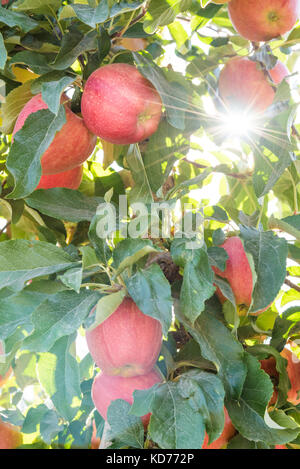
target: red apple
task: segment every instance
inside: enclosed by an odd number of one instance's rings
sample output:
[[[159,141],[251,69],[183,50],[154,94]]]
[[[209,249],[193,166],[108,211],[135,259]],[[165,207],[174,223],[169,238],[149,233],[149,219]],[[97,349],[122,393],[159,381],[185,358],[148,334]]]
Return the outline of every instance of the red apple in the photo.
[[[9,0],[1,0],[1,4],[4,5],[8,4],[9,2]]]
[[[42,156],[41,160],[42,170],[42,174],[54,174],[70,170],[84,162],[91,154],[95,147],[97,138],[88,130],[83,121],[83,119],[72,112],[67,104],[65,104],[66,118],[66,122],[60,131],[58,131],[49,147]],[[23,127],[24,123],[29,115],[43,109],[48,109],[40,93],[29,100],[19,115],[14,128],[13,136]],[[61,99],[67,99],[65,96]]]
[[[22,445],[23,439],[21,432],[20,434],[19,428],[7,422],[4,422],[0,420],[0,449],[15,449],[21,445]]]
[[[204,442],[202,448],[203,449],[222,449],[234,435],[235,433],[235,429],[232,424],[231,420],[229,416],[226,408],[224,407],[225,420],[224,427],[222,434],[215,441],[210,444],[208,444],[208,436],[209,435],[205,434]]]
[[[107,420],[107,410],[112,401],[119,399],[123,399],[132,405],[133,401],[133,392],[136,390],[142,390],[150,388],[155,384],[161,382],[162,380],[158,372],[151,370],[150,372],[144,375],[134,376],[129,378],[125,378],[120,376],[110,376],[103,373],[98,374],[94,380],[92,388],[92,398],[95,406],[103,419]],[[151,414],[149,413],[141,418],[145,428],[147,427]]]
[[[251,114],[251,112],[262,113],[273,103],[275,92],[271,81],[261,68],[260,69],[257,63],[245,57],[236,57],[229,60],[220,73],[219,82],[219,93],[225,105],[230,109],[241,110]],[[273,69],[269,70],[269,74],[274,84],[277,85],[290,73],[283,63],[277,61],[276,65]]]
[[[118,375],[124,377],[129,377],[139,375],[144,375],[152,369],[159,355],[162,342],[162,329],[159,321],[142,313],[131,298],[125,298],[117,309],[103,322],[92,330],[86,332],[86,338],[88,347],[92,357],[99,368],[105,373],[109,375]]]
[[[237,32],[243,37],[252,41],[267,41],[277,37],[289,31],[293,28],[299,17],[300,11],[300,4],[299,0],[230,0],[228,7],[229,16]]]
[[[287,400],[294,405],[298,405],[300,402],[300,362],[295,353],[288,349],[289,348],[284,348],[281,353],[282,356],[287,359],[288,363],[287,364],[287,371],[291,386],[290,390],[288,391],[288,395]]]
[[[82,164],[70,170],[63,172],[55,174],[47,175],[42,175],[40,182],[36,189],[48,189],[52,188],[59,187],[67,188],[76,190],[80,186],[82,178],[83,170]]]
[[[226,267],[224,271],[222,271],[213,265],[212,268],[216,274],[228,281],[234,295],[240,317],[246,314],[252,302],[253,284],[253,276],[250,264],[240,237],[229,237],[220,247],[224,248],[228,255],[229,256],[226,262]],[[217,286],[216,293],[222,305],[227,299],[222,293],[221,291]],[[271,306],[272,301],[268,306],[261,310],[254,312],[249,313],[254,316],[257,316],[267,310]]]
[[[92,132],[108,142],[119,144],[129,144],[139,142],[149,137],[156,131],[160,121],[162,109],[161,99],[156,89],[134,66],[123,63],[116,63],[101,67],[92,73],[88,79],[84,88],[81,105],[82,115],[86,125]]]
[[[234,236],[227,239],[221,246],[228,254],[225,271],[222,272],[221,270],[214,266],[212,268],[217,275],[228,280],[235,297],[236,303],[238,305],[245,305],[249,307],[252,301],[253,283],[253,277],[252,272],[242,241],[239,237]],[[224,298],[221,293],[222,301]]]

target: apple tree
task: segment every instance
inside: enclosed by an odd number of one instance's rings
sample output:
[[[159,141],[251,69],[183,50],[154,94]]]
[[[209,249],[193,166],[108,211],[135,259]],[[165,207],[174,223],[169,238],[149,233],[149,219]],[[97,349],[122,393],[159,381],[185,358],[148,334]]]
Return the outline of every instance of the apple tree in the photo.
[[[299,0],[41,0],[1,0],[0,19],[0,448],[59,449],[192,449],[300,449],[300,156],[299,72],[300,12]]]

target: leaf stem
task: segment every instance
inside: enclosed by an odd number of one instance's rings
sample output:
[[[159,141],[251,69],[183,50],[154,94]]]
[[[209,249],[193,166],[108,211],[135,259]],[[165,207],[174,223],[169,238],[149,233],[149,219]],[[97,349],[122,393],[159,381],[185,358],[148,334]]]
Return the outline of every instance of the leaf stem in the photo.
[[[281,220],[274,218],[276,217],[271,216],[268,223],[268,227],[271,229],[278,229],[287,233],[296,238],[297,241],[300,241],[300,231],[288,223]]]

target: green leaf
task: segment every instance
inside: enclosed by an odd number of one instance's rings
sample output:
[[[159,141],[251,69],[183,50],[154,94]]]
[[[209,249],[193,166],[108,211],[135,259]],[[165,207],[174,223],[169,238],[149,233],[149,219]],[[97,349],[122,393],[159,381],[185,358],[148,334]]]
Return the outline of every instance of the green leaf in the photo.
[[[137,144],[130,146],[127,154],[126,159],[127,163],[134,181],[134,185],[129,194],[130,202],[132,204],[136,202],[141,202],[145,204],[153,202],[153,197],[151,189],[145,168],[143,159],[139,148]]]
[[[51,244],[39,241],[15,240],[11,240],[0,243],[0,288],[10,287],[20,291],[23,287],[25,282],[36,277],[47,275],[67,269],[74,266],[73,259],[65,252],[61,249]]]
[[[191,0],[152,0],[146,14],[144,24],[144,28],[147,33],[153,33],[161,26],[167,25],[173,22],[178,14],[186,10],[191,6],[192,2]]]
[[[155,87],[159,93],[166,110],[168,123],[177,129],[184,130],[185,128],[185,112],[187,108],[188,98],[187,92],[183,86],[178,81],[168,81],[162,69],[153,62],[149,53],[145,52],[135,53],[134,51],[133,56],[139,70]]]
[[[122,0],[118,2],[113,4],[110,11],[110,18],[112,18],[118,15],[135,10],[143,6],[143,2],[144,4],[143,0],[129,1],[122,1]]]
[[[0,69],[3,70],[5,66],[7,58],[7,52],[6,50],[4,41],[3,36],[0,31]]]
[[[6,299],[2,299],[0,303],[0,339],[5,339],[15,332],[15,330],[19,327],[31,326],[31,315],[38,305],[44,301],[46,295],[38,293],[30,292],[25,290],[20,293],[13,295]]]
[[[175,310],[176,317],[182,321],[187,330],[197,342],[201,349],[201,353],[204,358],[214,363],[218,371],[218,375],[222,380],[227,396],[231,396],[236,399],[241,395],[247,371],[244,361],[244,351],[241,344],[222,323],[215,317],[214,312],[213,305],[208,304],[202,313],[193,326],[192,326],[183,319],[178,309]]]
[[[1,110],[2,126],[0,127],[0,131],[6,134],[11,134],[13,130],[16,120],[19,114],[25,105],[33,96],[31,92],[31,82],[27,82],[22,85],[15,88],[6,96],[5,102],[1,104]]]
[[[55,410],[49,410],[43,414],[42,418],[40,422],[40,431],[42,438],[46,443],[50,444],[52,439],[62,430],[63,426],[59,423],[59,419],[57,414]]]
[[[39,380],[43,388],[50,398],[61,417],[69,421],[74,418],[80,405],[81,396],[79,374],[79,365],[76,359],[70,350],[76,337],[76,333],[69,336],[60,338],[48,352],[41,354],[38,363],[38,370]]]
[[[285,279],[286,273],[286,262],[288,251],[288,246],[286,240],[275,235],[272,231],[262,232],[250,227],[241,226],[239,230],[244,241],[245,250],[253,256],[257,278],[253,293],[253,301],[251,307],[250,312],[254,312],[262,310],[272,303],[276,297]]]
[[[209,266],[206,253],[202,252],[202,258],[197,265],[189,263],[184,267],[183,280],[180,293],[180,303],[183,314],[193,323],[199,316],[205,308],[205,301],[214,294],[215,288],[212,283],[213,279],[213,275]]]
[[[34,385],[38,384],[37,372],[36,368],[37,362],[37,358],[36,354],[26,352],[21,354],[21,355],[16,361],[16,365],[14,368],[14,376],[16,377],[16,381],[19,387],[23,389],[27,386]]]
[[[279,381],[277,385],[278,393],[278,399],[277,403],[278,407],[279,407],[286,402],[288,390],[290,389],[290,384],[288,375],[286,367],[287,363],[286,359],[272,346],[268,344],[257,344],[247,348],[247,352],[254,356],[260,360],[262,360],[272,356],[276,359],[276,369],[279,375]]]
[[[43,100],[47,105],[49,110],[56,115],[58,114],[60,103],[61,96],[66,87],[74,81],[74,77],[67,76],[62,72],[58,72],[54,71],[46,74],[41,77],[36,79],[33,83],[31,87],[32,92],[37,93],[41,92]]]
[[[85,34],[81,33],[76,27],[72,26],[69,28],[69,32],[64,35],[61,42],[61,48],[59,52],[54,61],[51,65],[53,69],[60,70],[64,70],[71,66],[77,59],[79,55],[87,51],[97,49],[97,31],[93,30]]]
[[[132,276],[125,281],[128,292],[141,311],[145,314],[154,318],[160,321],[162,325],[163,333],[166,337],[172,321],[172,306],[173,302],[172,298],[170,285],[160,268],[157,264],[152,264],[147,270],[139,270]]]
[[[224,271],[226,267],[226,262],[228,258],[228,255],[226,251],[222,248],[218,246],[210,246],[212,247],[208,247],[207,251],[210,264],[217,267],[222,271]],[[220,244],[221,244],[226,240],[221,235]]]
[[[38,352],[44,352],[48,351],[53,347],[54,343],[62,337],[70,335],[79,328],[99,299],[98,293],[85,290],[77,294],[72,291],[63,291],[56,294],[45,300],[32,314],[32,322],[34,326],[34,332],[25,339],[24,344],[27,350]]]
[[[17,52],[10,60],[9,63],[10,68],[14,64],[22,64],[28,67],[34,72],[39,75],[50,72],[52,70],[50,64],[49,66],[48,60],[52,59],[53,54],[50,54],[49,57],[45,54],[40,54],[35,52],[27,51]]]
[[[89,5],[77,4],[72,5],[72,7],[75,12],[77,17],[84,23],[88,25],[92,28],[95,28],[97,24],[100,24],[107,20],[109,16],[109,6],[107,0],[101,0],[99,4],[98,4],[96,8],[90,7]]]
[[[214,275],[209,263],[208,256],[205,248],[189,249],[189,244],[187,239],[183,238],[176,238],[171,245],[171,253],[175,263],[181,266],[184,265],[183,276],[183,280],[180,292],[180,303],[181,311],[190,322],[193,324],[205,308],[205,301],[211,297],[214,293],[215,289],[213,285]]]
[[[296,438],[300,431],[300,427],[298,427],[294,420],[284,415],[280,415],[282,411],[277,411],[279,418],[283,419],[282,429],[280,429],[272,417],[273,424],[270,417],[266,421],[266,409],[273,392],[273,385],[269,377],[260,367],[260,362],[249,354],[245,354],[245,360],[248,370],[242,394],[238,400],[226,400],[225,404],[231,420],[234,426],[239,432],[244,437],[255,442],[262,441],[267,444],[275,445],[278,444],[284,444]]]
[[[150,406],[151,413],[152,413],[149,426],[149,432],[152,439],[163,449],[201,449],[203,444],[206,427],[212,440],[219,436],[224,425],[224,391],[219,379],[212,374],[196,371],[197,372],[187,373],[181,376],[178,382],[168,382],[153,388],[153,395]]]
[[[178,130],[169,124],[166,120],[162,120],[156,132],[152,135],[147,143],[145,151],[143,153],[143,159],[148,181],[152,191],[155,192],[162,186],[166,178],[169,174],[165,173],[166,167],[166,163],[170,165],[169,167],[171,168],[178,155],[185,155],[189,149],[189,143],[185,136],[178,133]]]
[[[103,202],[103,199],[99,197],[88,197],[78,191],[64,188],[55,188],[46,190],[40,189],[32,193],[26,200],[26,204],[42,213],[51,217],[72,222],[91,221],[95,214],[99,204]]]
[[[75,267],[68,270],[64,273],[60,275],[58,275],[58,279],[64,284],[68,287],[74,290],[78,293],[79,293],[81,284],[82,282],[82,267]]]
[[[240,450],[241,449],[246,449],[250,450],[257,449],[270,449],[270,447],[263,442],[256,442],[248,440],[241,435],[236,435],[229,441],[227,446],[226,449],[232,450],[236,449]]]
[[[143,449],[144,445],[144,429],[140,418],[129,414],[130,404],[124,400],[116,399],[110,405],[107,412],[107,420],[110,426],[108,437],[109,440],[115,440],[122,446],[126,446]]]
[[[49,411],[48,407],[44,404],[41,404],[36,407],[33,407],[29,408],[28,412],[25,417],[22,428],[22,432],[26,434],[35,433],[37,430],[37,428],[40,423],[43,419],[44,415]]]
[[[100,224],[102,227],[103,216],[96,214],[92,219],[89,230],[88,236],[95,251],[97,257],[100,262],[106,264],[111,257],[111,252],[106,242],[106,238],[102,236],[102,232],[99,228]]]
[[[7,159],[7,168],[13,176],[15,181],[15,185],[14,190],[6,197],[14,199],[23,198],[29,195],[37,186],[40,180],[42,172],[41,167],[41,157],[48,148],[53,140],[57,131],[59,131],[65,123],[65,111],[62,105],[57,116],[48,110],[41,110],[30,115],[26,120],[23,126],[14,136],[14,141]]]
[[[151,253],[160,252],[158,248],[154,246],[151,240],[143,239],[132,239],[128,238],[119,242],[113,252],[113,264],[112,266],[116,269],[115,276],[116,277],[128,267],[129,267],[136,263],[141,259]]]
[[[281,220],[282,221],[289,224],[293,227],[300,231],[300,214],[296,214],[298,215],[294,215],[286,217]]]
[[[125,296],[126,292],[123,290],[107,295],[103,296],[98,302],[96,308],[95,319],[92,324],[88,329],[91,330],[99,325],[115,312],[115,311],[119,306],[122,302]]]
[[[279,316],[277,316],[275,322],[272,332],[272,336],[270,344],[275,348],[279,350],[283,348],[288,338],[294,334],[300,332],[300,315],[298,306],[292,306],[286,310]]]
[[[5,24],[10,27],[14,27],[16,26],[26,33],[37,27],[38,27],[38,23],[28,16],[21,13],[11,11],[11,10],[4,8],[0,6],[0,22]]]
[[[31,10],[35,12],[36,13],[53,14],[53,10],[57,11],[61,4],[60,0],[18,0],[20,1],[14,3],[14,8],[18,10],[19,11],[26,11]]]
[[[281,114],[270,122],[270,136],[266,133],[267,136],[261,139],[259,146],[254,146],[255,168],[253,178],[253,183],[255,191],[257,197],[261,197],[269,192],[284,172],[284,170],[290,166],[295,159],[295,155],[292,154],[293,147],[289,139],[290,130],[295,114],[296,108],[294,107],[287,112],[282,114]],[[280,134],[280,138],[276,136]]]

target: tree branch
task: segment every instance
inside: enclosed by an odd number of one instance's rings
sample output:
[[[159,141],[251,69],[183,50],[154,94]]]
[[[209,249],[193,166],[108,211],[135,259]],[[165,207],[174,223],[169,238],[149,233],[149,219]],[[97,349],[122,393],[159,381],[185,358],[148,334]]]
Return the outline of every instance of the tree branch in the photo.
[[[244,180],[249,178],[252,174],[250,173],[235,173],[233,172],[227,173],[223,171],[221,171],[216,168],[212,168],[212,171],[215,172],[221,173],[227,176],[229,176],[238,179],[242,179]],[[200,169],[206,169],[211,167],[208,165],[200,164],[193,161],[188,160],[187,158],[183,158],[184,161]]]
[[[291,288],[300,293],[300,286],[297,285],[290,281],[291,280],[285,279],[284,283],[290,287]]]

